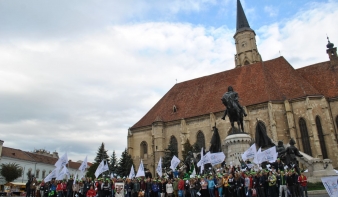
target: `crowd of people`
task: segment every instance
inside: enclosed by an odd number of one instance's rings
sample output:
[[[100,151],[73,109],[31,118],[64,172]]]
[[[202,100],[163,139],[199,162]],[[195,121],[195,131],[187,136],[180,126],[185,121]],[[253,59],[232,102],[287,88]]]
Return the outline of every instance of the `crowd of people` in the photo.
[[[279,159],[276,163],[271,164],[268,168],[256,170],[252,169],[244,169],[239,166],[225,167],[200,175],[191,175],[191,172],[186,174],[170,173],[164,177],[152,178],[151,172],[146,173],[146,177],[140,177],[131,179],[118,177],[110,179],[99,178],[99,179],[84,178],[75,181],[71,178],[68,180],[59,181],[53,180],[47,183],[42,182],[38,182],[33,178],[28,184],[27,197],[247,197],[275,197],[279,196],[304,197],[308,197],[307,190],[307,178],[302,171],[299,175],[295,169],[286,169],[283,164]]]

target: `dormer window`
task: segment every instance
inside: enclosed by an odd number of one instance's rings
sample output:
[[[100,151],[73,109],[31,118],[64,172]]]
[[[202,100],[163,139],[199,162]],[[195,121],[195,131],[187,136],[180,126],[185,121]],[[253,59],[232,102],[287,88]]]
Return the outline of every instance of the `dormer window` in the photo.
[[[173,113],[176,113],[177,112],[177,108],[174,104],[173,106]]]

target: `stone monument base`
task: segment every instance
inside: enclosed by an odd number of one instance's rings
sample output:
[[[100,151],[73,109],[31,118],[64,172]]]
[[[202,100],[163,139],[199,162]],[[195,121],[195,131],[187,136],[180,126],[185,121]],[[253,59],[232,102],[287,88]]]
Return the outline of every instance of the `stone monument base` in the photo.
[[[229,165],[240,165],[239,159],[242,160],[241,154],[242,155],[250,146],[250,144],[252,140],[250,135],[246,133],[237,133],[235,134],[231,134],[226,137],[224,141],[223,150],[223,151],[226,156],[226,164]]]

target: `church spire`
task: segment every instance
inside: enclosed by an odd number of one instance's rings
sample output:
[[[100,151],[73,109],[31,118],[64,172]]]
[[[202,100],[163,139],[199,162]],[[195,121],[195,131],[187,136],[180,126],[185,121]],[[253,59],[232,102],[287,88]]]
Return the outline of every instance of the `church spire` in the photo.
[[[236,32],[234,36],[236,47],[237,54],[235,56],[235,66],[238,67],[255,63],[263,61],[262,60],[257,48],[255,36],[256,35],[254,31],[250,27],[242,6],[240,0],[237,0],[237,23]]]
[[[237,0],[237,21],[236,21],[237,23],[236,34],[241,31],[248,30],[254,31],[251,29],[245,14],[241,3],[240,0]]]

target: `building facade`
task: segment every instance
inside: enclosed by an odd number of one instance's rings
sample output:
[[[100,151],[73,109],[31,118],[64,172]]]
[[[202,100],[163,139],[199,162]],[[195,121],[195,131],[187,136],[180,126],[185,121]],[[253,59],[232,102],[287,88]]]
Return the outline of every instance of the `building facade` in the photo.
[[[32,152],[25,151],[13,148],[5,147],[3,145],[4,141],[0,141],[0,164],[16,163],[20,166],[22,170],[22,174],[20,177],[13,181],[14,182],[26,183],[29,178],[27,174],[29,173],[37,178],[37,180],[41,180],[45,178],[51,171],[55,169],[54,163],[55,164],[59,157],[57,152],[50,153],[44,150],[36,150]],[[73,176],[81,173],[78,169],[82,163],[81,161],[75,162],[69,160],[67,167],[71,175]],[[6,184],[4,177],[0,176],[0,185]]]
[[[219,130],[221,141],[225,139],[231,128],[229,120],[221,120],[225,108],[220,100],[230,84],[240,96],[240,101],[248,115],[244,120],[244,130],[254,139],[257,125],[259,124],[265,127],[268,135],[274,142],[283,141],[286,145],[291,138],[295,139],[297,147],[303,152],[315,158],[332,160],[333,167],[338,167],[337,129],[338,125],[338,59],[336,49],[330,41],[327,46],[328,61],[314,64],[295,70],[283,56],[263,62],[256,46],[255,33],[250,27],[239,0],[237,0],[237,30],[234,36],[237,53],[235,57],[235,68],[230,70],[176,84],[136,123],[128,130],[128,151],[137,167],[141,159],[145,165],[153,174],[160,158],[164,156],[165,150],[171,142],[176,147],[179,153],[178,157],[182,159],[183,145],[188,138],[191,144],[197,143],[208,151],[212,134],[212,128],[215,124]]]

